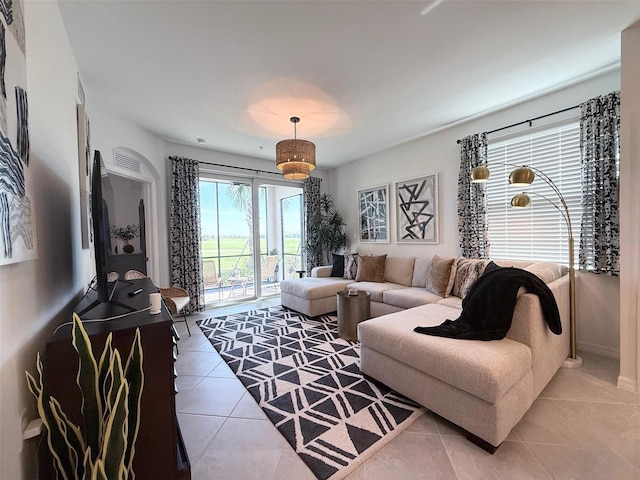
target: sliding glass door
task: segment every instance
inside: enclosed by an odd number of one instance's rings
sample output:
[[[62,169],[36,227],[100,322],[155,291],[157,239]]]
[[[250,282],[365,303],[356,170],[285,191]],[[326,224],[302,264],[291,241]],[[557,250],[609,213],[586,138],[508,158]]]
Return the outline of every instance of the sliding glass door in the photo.
[[[203,277],[206,303],[219,302],[226,299],[237,299],[250,297],[249,284],[253,282],[254,272],[252,186],[250,182],[227,181],[220,179],[201,178],[200,185],[201,207],[201,253],[203,264]]]
[[[302,274],[304,261],[303,248],[303,199],[302,192],[294,195],[282,198],[280,202],[281,219],[282,257],[284,266],[283,273],[283,279],[290,278],[294,278]]]
[[[202,238],[201,243],[205,296],[205,303],[210,304],[228,303],[279,294],[279,282],[296,274],[302,263],[301,188],[261,182],[256,179],[239,179],[203,175],[200,180]]]

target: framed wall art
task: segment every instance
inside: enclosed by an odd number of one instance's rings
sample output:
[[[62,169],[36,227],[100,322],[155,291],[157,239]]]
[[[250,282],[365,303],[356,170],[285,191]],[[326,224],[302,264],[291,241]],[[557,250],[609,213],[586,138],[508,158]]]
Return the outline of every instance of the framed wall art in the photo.
[[[83,250],[90,248],[91,239],[90,216],[90,185],[90,167],[89,121],[83,104],[77,104],[78,149],[79,180],[80,202],[81,237]]]
[[[395,183],[395,196],[397,212],[397,242],[402,243],[439,243],[438,178],[437,174],[401,181]]]
[[[387,185],[363,189],[358,191],[359,236],[360,242],[366,242],[389,243],[389,238],[388,202],[389,196],[389,189]]]
[[[24,1],[10,1],[0,0],[0,266],[35,259],[37,255],[35,225],[34,190],[33,169],[29,168],[30,164],[30,138],[29,134],[26,62],[26,40],[24,22]]]

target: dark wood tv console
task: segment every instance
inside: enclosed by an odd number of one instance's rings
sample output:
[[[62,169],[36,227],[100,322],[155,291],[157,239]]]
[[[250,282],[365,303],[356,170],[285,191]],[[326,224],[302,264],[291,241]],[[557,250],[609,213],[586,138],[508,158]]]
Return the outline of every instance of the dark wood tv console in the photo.
[[[149,294],[157,291],[150,278],[117,283],[113,299],[136,309],[134,313],[128,313],[126,309],[115,304],[100,304],[83,315],[82,319],[93,346],[95,356],[99,358],[109,333],[113,334],[113,346],[119,350],[126,361],[134,336],[136,328],[140,329],[143,352],[143,368],[145,377],[141,403],[141,419],[134,460],[134,471],[138,480],[156,480],[160,479],[187,480],[191,478],[189,459],[181,435],[175,409],[175,332],[171,315],[163,304],[161,314],[151,315],[147,309],[149,305]],[[78,364],[77,354],[71,342],[71,326],[64,326],[55,333],[47,344],[43,361],[45,385],[51,395],[59,400],[65,413],[76,423],[81,425],[81,395],[76,383]],[[53,470],[40,451],[40,479],[56,478]],[[74,310],[80,312],[95,299],[95,292],[89,292]],[[88,320],[114,317],[123,314],[128,314],[120,318],[97,322],[89,322]],[[133,296],[127,294],[141,288],[142,292]],[[48,451],[45,440],[44,448]]]

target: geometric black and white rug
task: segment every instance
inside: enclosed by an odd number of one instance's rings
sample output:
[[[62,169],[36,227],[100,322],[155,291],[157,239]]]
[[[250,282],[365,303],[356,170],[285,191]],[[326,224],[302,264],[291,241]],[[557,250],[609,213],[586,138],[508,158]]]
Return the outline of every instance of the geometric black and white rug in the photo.
[[[279,306],[203,320],[198,323],[214,347],[255,399],[266,414],[318,479],[341,479],[425,412],[424,408],[383,385],[366,380],[359,369],[359,344],[338,338],[336,317],[329,315],[311,318]]]

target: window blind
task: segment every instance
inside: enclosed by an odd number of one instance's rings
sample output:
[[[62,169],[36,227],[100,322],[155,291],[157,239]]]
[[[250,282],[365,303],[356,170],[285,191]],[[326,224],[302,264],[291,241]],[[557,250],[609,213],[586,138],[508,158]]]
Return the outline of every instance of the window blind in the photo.
[[[569,208],[575,246],[574,251],[574,261],[577,266],[581,207],[580,127],[578,121],[503,140],[489,142],[487,165],[492,175],[486,185],[487,215],[491,257],[524,260],[552,261],[563,265],[568,265],[568,231],[563,217],[555,207],[539,195],[546,197],[562,209],[558,196],[538,174],[532,185],[526,188],[509,186],[508,179],[510,172],[517,166],[526,165],[537,168],[546,174],[558,187]],[[531,197],[531,205],[525,209],[510,207],[512,196],[525,191]]]

